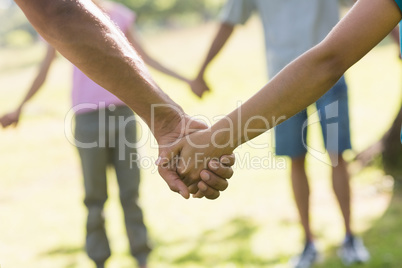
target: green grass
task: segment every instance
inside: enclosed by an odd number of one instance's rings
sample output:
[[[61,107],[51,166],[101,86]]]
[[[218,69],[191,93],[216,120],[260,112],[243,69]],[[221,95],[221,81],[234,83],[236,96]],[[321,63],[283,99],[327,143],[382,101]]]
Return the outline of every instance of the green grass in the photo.
[[[92,267],[83,249],[85,216],[81,173],[75,148],[66,140],[64,118],[70,108],[69,93],[71,69],[68,62],[60,58],[53,67],[43,90],[26,108],[19,126],[15,129],[0,130],[0,263],[1,267],[75,268]],[[300,251],[303,241],[302,233],[292,198],[285,160],[277,159],[265,168],[238,167],[229,187],[218,200],[184,200],[170,190],[152,167],[142,169],[141,201],[154,249],[149,263],[154,267],[287,267],[289,258]],[[191,115],[204,115],[212,121],[216,120],[213,116],[225,114],[236,108],[239,101],[245,101],[266,83],[263,41],[259,24],[254,20],[244,27],[238,29],[223,53],[216,59],[208,70],[208,78],[213,90],[202,100],[198,100],[184,84],[153,71],[155,79],[163,89]],[[352,131],[352,141],[357,152],[363,149],[382,135],[391,122],[397,110],[401,94],[400,67],[396,46],[388,43],[378,47],[347,73],[349,81]],[[353,164],[350,168],[353,178],[353,226],[364,238],[373,256],[372,261],[364,267],[399,267],[402,258],[398,252],[402,243],[399,235],[401,198],[399,192],[392,193],[391,181],[378,167],[361,170]],[[325,262],[316,267],[341,267],[334,251],[342,240],[343,233],[342,220],[331,190],[329,177],[331,168],[312,157],[308,157],[308,169],[312,190],[312,223],[319,247],[326,254]],[[216,29],[212,24],[192,29],[174,30],[144,35],[144,43],[151,54],[184,75],[194,76],[204,56]],[[22,50],[0,50],[0,83],[1,87],[0,114],[15,107],[36,73],[37,64],[45,51],[42,45]],[[108,268],[136,267],[129,254],[114,175],[110,172],[110,198],[106,205],[107,227],[113,253]],[[272,135],[267,133],[253,141],[254,145],[269,144],[260,150],[250,145],[244,145],[236,151],[239,157],[269,157],[272,152]],[[157,151],[142,123],[144,144],[140,149],[140,155],[156,157]],[[319,150],[323,143],[315,126],[309,134],[312,147]]]

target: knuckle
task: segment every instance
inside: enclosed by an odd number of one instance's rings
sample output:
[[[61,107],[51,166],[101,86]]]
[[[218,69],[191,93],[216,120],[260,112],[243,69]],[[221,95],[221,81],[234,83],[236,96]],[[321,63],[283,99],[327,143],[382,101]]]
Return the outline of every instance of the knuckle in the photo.
[[[221,167],[220,162],[214,159],[209,162],[209,167],[212,169],[217,170]]]
[[[180,166],[178,166],[176,170],[177,174],[181,177],[186,177],[188,172],[182,167]]]
[[[199,180],[199,174],[198,174],[195,172],[192,172],[186,176],[188,177],[190,181],[194,182]]]
[[[190,193],[193,194],[197,193],[198,192],[198,188],[196,184],[193,184],[188,187]]]

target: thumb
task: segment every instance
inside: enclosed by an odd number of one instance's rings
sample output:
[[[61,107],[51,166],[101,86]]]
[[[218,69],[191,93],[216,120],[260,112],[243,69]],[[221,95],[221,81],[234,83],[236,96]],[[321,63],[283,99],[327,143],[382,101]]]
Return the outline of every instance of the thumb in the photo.
[[[179,176],[176,171],[172,170],[169,169],[165,167],[159,166],[158,171],[161,176],[165,181],[173,192],[177,192],[186,199],[188,199],[190,195],[189,191],[187,187],[184,183]]]
[[[177,163],[178,158],[180,154],[180,146],[169,146],[171,147],[161,148],[160,146],[159,151],[159,155],[155,163],[158,166],[168,166],[174,162],[175,160]]]
[[[177,192],[181,195],[186,199],[188,199],[190,195],[189,191],[187,187],[181,179],[179,175],[176,171],[177,161],[178,163],[178,158],[180,154],[180,146],[174,146],[167,148],[160,148],[159,156],[155,163],[158,167],[158,172],[168,185],[172,191]]]

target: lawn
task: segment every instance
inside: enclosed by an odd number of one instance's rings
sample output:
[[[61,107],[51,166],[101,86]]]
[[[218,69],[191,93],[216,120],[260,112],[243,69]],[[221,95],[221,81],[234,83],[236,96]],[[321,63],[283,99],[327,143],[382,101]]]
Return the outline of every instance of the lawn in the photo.
[[[236,150],[238,158],[235,175],[230,181],[230,186],[218,200],[185,200],[170,191],[152,164],[157,154],[155,143],[143,123],[139,122],[139,135],[142,144],[140,151],[143,169],[140,200],[154,249],[150,259],[151,267],[288,267],[289,258],[299,252],[303,245],[303,237],[290,189],[287,159],[273,157],[273,135],[267,133]],[[70,107],[69,94],[71,68],[67,61],[60,56],[52,68],[44,88],[27,106],[19,126],[14,129],[0,130],[0,267],[5,268],[11,267],[50,268],[83,268],[92,266],[83,249],[85,216],[81,173],[75,148],[67,139],[70,128],[64,123]],[[207,73],[212,92],[199,101],[185,84],[151,70],[158,84],[191,115],[204,116],[213,123],[217,117],[231,111],[252,95],[267,82],[263,43],[260,26],[257,20],[252,20],[244,27],[239,28],[225,49],[213,63]],[[347,153],[348,160],[380,137],[392,122],[401,98],[401,68],[397,55],[397,46],[386,40],[348,71],[353,151]],[[364,267],[400,267],[402,256],[398,253],[402,245],[400,233],[401,191],[394,191],[393,180],[377,167],[362,168],[351,162],[353,201],[353,227],[363,237],[373,256],[372,261]],[[341,267],[334,251],[343,239],[342,219],[331,190],[330,169],[324,156],[317,158],[308,155],[307,167],[312,189],[312,224],[324,260],[316,267]],[[143,39],[148,51],[162,62],[187,76],[194,76],[204,57],[209,43],[217,30],[214,24],[192,28],[143,33]],[[23,49],[0,49],[0,115],[17,106],[36,73],[39,61],[44,54],[43,43]],[[106,205],[107,228],[113,253],[108,263],[109,268],[136,267],[129,254],[114,174],[109,171],[109,199]],[[317,124],[313,124],[309,136],[312,149],[318,152],[323,150]],[[252,159],[264,160],[264,166],[251,166]]]

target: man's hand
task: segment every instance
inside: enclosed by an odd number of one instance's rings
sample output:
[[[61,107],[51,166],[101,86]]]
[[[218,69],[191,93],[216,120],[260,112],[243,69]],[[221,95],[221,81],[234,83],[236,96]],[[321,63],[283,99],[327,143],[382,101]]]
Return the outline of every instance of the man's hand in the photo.
[[[187,163],[193,161],[192,157],[183,157],[178,149],[173,150],[182,142],[182,138],[190,134],[207,128],[206,124],[193,120],[186,115],[184,115],[174,129],[162,136],[158,139],[159,147],[159,158],[157,162],[159,173],[166,182],[172,191],[177,192],[185,198],[189,198],[191,192],[196,195],[194,197],[200,198],[204,196],[209,199],[216,199],[219,195],[219,191],[225,190],[228,184],[226,180],[232,176],[233,172],[231,167],[234,163],[234,155],[229,154],[221,158],[220,165],[211,165],[202,169],[198,169],[191,174],[191,180],[189,174],[185,174],[184,167]],[[201,178],[206,182],[201,183]],[[202,187],[200,190],[198,186]]]
[[[206,197],[210,199],[216,199],[219,195],[219,191],[225,190],[228,182],[221,179],[228,179],[233,175],[233,171],[230,166],[234,165],[234,155],[232,154],[233,148],[230,146],[221,146],[222,143],[211,139],[212,135],[210,129],[204,129],[196,132],[192,131],[191,134],[181,135],[180,139],[170,144],[160,152],[159,171],[162,177],[169,177],[169,186],[173,185],[172,190],[180,193],[183,197],[188,198],[190,193],[196,194],[193,197]],[[211,175],[211,171],[220,176],[221,180]],[[226,155],[230,157],[220,157]]]

